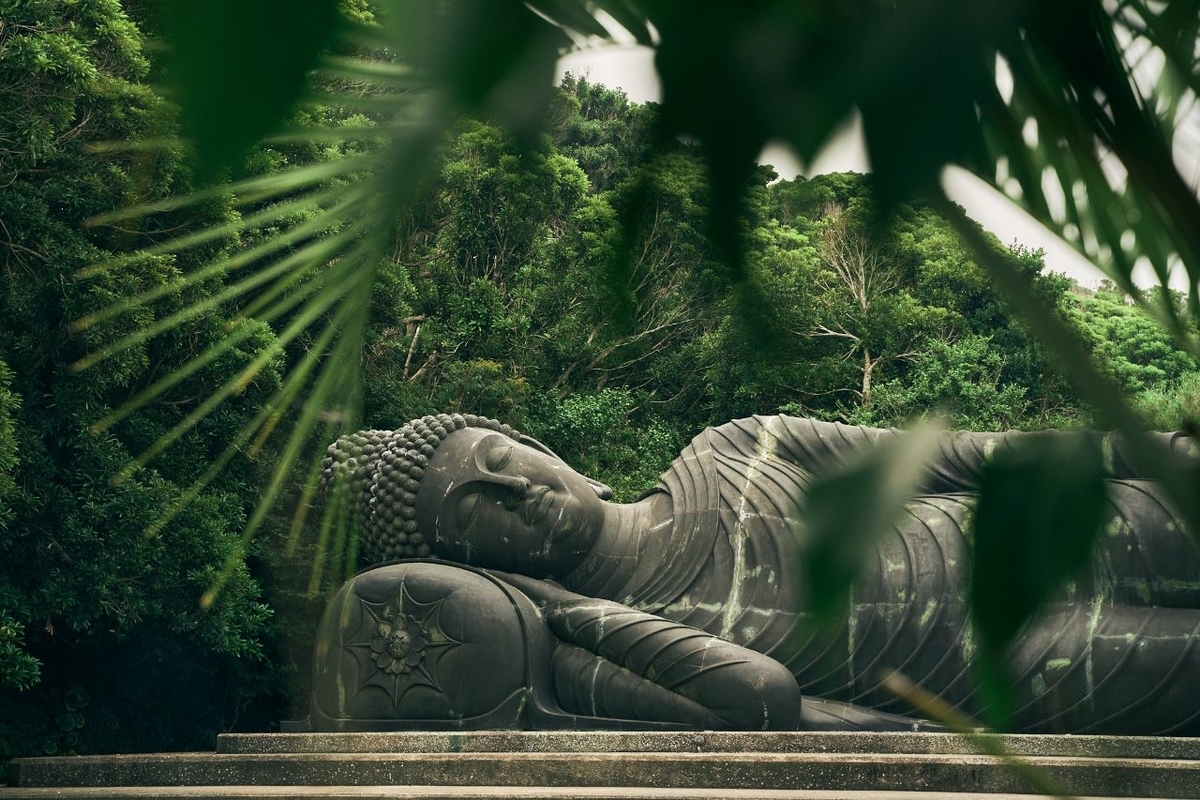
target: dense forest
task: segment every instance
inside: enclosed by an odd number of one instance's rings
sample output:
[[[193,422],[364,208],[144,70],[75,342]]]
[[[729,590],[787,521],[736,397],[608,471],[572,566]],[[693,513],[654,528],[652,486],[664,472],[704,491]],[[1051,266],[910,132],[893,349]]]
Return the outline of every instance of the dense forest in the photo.
[[[329,578],[311,593],[305,564],[322,545],[311,520],[300,525],[300,548],[288,549],[297,508],[307,503],[301,474],[253,543],[241,537],[275,455],[269,444],[250,443],[184,508],[177,501],[247,421],[264,414],[285,369],[322,344],[311,328],[285,332],[258,311],[291,301],[286,295],[235,306],[236,268],[178,288],[176,277],[212,261],[254,266],[283,204],[295,231],[316,215],[313,196],[273,198],[271,210],[216,191],[201,205],[163,210],[132,224],[95,222],[98,214],[186,191],[194,182],[184,149],[110,150],[98,143],[171,137],[177,110],[150,88],[156,75],[133,4],[104,0],[67,4],[35,0],[0,15],[0,536],[0,759],[22,754],[206,747],[222,729],[262,729],[301,709],[308,631]],[[740,225],[750,283],[766,299],[755,317],[731,294],[708,226],[713,197],[701,150],[688,142],[653,143],[656,106],[631,104],[623,93],[568,75],[551,99],[550,124],[534,139],[516,137],[487,119],[461,119],[443,136],[438,167],[399,220],[375,285],[363,351],[363,421],[385,429],[426,413],[453,409],[497,417],[534,435],[628,500],[646,487],[701,427],[756,413],[784,412],[868,425],[903,425],[933,414],[977,430],[1085,426],[1093,412],[1057,373],[941,215],[915,201],[880,211],[871,177],[847,173],[782,181],[766,166],[753,175]],[[994,246],[1083,337],[1094,359],[1158,428],[1173,428],[1200,415],[1200,366],[1112,284],[1086,290],[1048,269],[1040,252],[994,240]],[[321,104],[297,111],[294,126],[341,126],[354,133],[320,148],[283,141],[254,148],[238,177],[279,174],[295,163],[343,162],[373,148],[370,119]],[[118,423],[98,431],[95,424],[225,336],[239,342]],[[197,414],[211,390],[256,358],[267,366],[159,454],[155,443]],[[177,255],[155,247],[215,227],[224,233]],[[115,297],[151,297],[133,313],[103,315]],[[89,357],[139,331],[153,333],[107,358]],[[197,601],[226,565],[221,594],[203,611]],[[350,232],[313,228],[304,235],[333,240]],[[127,467],[148,449],[155,455],[141,471]]]

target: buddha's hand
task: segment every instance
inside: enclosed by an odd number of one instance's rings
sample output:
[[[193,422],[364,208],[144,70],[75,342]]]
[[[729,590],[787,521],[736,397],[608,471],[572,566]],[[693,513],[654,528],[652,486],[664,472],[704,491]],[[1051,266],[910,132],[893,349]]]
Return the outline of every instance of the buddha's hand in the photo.
[[[627,675],[629,681],[613,674],[608,684],[612,691],[631,692],[624,684],[639,679],[676,695],[685,707],[703,709],[703,717],[689,717],[702,726],[750,730],[795,730],[800,721],[801,693],[793,676],[776,660],[713,636],[704,631],[617,603],[575,594],[554,583],[516,575],[492,573],[520,590],[538,605],[549,627],[566,646],[556,656],[555,673],[556,693],[590,697],[584,708],[595,705],[596,676],[609,674],[611,664]],[[597,665],[596,656],[606,663],[603,671]]]

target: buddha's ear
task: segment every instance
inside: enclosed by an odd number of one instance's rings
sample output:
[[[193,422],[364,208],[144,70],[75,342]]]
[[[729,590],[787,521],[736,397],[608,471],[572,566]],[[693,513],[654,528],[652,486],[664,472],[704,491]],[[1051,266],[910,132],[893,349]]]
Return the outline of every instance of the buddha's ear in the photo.
[[[602,500],[610,500],[613,496],[613,490],[605,484],[586,476],[584,477],[595,492],[598,498]]]
[[[519,443],[546,454],[564,463],[567,463],[560,456],[538,440],[525,434],[520,434],[517,440]],[[612,498],[613,494],[613,490],[608,486],[587,476],[583,476],[595,492],[598,498],[602,500],[608,500]]]

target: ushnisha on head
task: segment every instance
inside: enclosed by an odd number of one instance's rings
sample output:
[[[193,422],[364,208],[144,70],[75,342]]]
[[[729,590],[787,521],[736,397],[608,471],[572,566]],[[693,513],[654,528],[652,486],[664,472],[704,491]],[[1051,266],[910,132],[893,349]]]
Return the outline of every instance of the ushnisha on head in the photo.
[[[611,490],[574,472],[544,445],[495,420],[473,415],[439,414],[412,421],[396,431],[368,430],[342,437],[327,450],[322,477],[323,489],[361,519],[361,550],[368,563],[433,555],[474,566],[550,576],[563,573],[583,558],[597,536],[604,514],[602,500],[611,496]]]
[[[416,519],[416,498],[431,457],[451,432],[469,427],[478,427],[516,438],[520,433],[498,421],[470,414],[439,414],[423,416],[394,431],[373,429],[342,436],[327,449],[321,478],[322,490],[343,496],[337,499],[358,510],[362,527],[360,547],[368,564],[403,558],[429,557],[432,550],[419,531]]]

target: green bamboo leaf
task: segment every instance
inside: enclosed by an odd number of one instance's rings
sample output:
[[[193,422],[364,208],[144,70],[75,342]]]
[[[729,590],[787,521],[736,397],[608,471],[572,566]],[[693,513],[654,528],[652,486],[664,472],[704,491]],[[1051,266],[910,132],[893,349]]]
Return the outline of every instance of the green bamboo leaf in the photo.
[[[217,458],[212,461],[206,471],[189,486],[148,528],[146,533],[148,537],[156,535],[201,494],[234,458],[244,454],[246,445],[262,431],[273,417],[278,417],[284,409],[289,408],[307,384],[311,375],[320,365],[320,359],[314,356],[304,359],[297,367],[289,372],[282,385],[271,398],[270,402],[241,428]],[[331,345],[338,331],[331,326],[327,326],[316,339],[311,352],[322,352]]]
[[[184,144],[183,140],[177,137],[148,137],[143,139],[131,140],[103,141],[85,143],[81,147],[83,151],[91,154],[102,155],[135,152],[149,152],[179,148]]]
[[[629,0],[594,0],[589,6],[606,13],[619,23],[627,32],[633,34],[638,44],[646,46],[653,46],[657,41],[646,14],[644,8]]]
[[[1000,759],[1036,791],[1045,796],[1068,800],[1075,800],[1075,795],[1069,794],[1064,786],[1044,769],[1028,762],[1025,757],[1009,753],[1006,745],[1011,739],[986,731],[978,721],[962,713],[960,709],[945,699],[915,684],[900,672],[890,672],[883,678],[883,686],[918,711],[921,716],[937,721],[964,737],[980,752]]]
[[[306,186],[348,174],[368,170],[377,163],[377,156],[371,153],[336,161],[329,161],[303,166],[277,174],[257,177],[214,186],[184,195],[132,206],[91,217],[86,224],[93,227],[188,207],[213,198],[231,196],[235,207],[262,202],[270,198],[296,191]]]
[[[321,74],[337,75],[358,80],[388,82],[396,88],[412,88],[421,84],[417,73],[410,65],[388,61],[359,58],[328,56],[321,61],[320,70]]]
[[[240,549],[243,554],[231,554],[219,572],[213,583],[200,599],[201,608],[209,608],[228,579],[236,571],[246,548],[291,477],[291,467],[297,460],[311,433],[316,430],[331,398],[336,398],[344,403],[346,386],[357,386],[362,382],[358,370],[359,358],[346,356],[347,344],[360,340],[365,316],[357,312],[365,291],[369,295],[371,274],[367,272],[367,279],[355,283],[352,294],[358,294],[354,301],[345,302],[326,330],[327,336],[321,336],[318,343],[324,348],[337,341],[331,360],[338,367],[322,369],[280,456],[278,464],[242,535]],[[307,359],[280,394],[284,407],[291,405],[306,382],[307,374],[320,365],[320,360],[314,356]],[[333,337],[335,333],[344,334],[349,329],[352,335]],[[324,567],[314,563],[314,571]],[[317,473],[310,469],[310,480]]]
[[[306,285],[297,290],[288,291],[295,283],[303,281],[319,268],[312,260],[313,254],[305,250],[296,255],[294,264],[284,263],[278,264],[285,279],[277,282],[275,286],[263,293],[253,306],[243,309],[238,317],[231,321],[228,334],[205,351],[135,395],[113,411],[90,426],[89,430],[94,433],[102,432],[159,397],[184,380],[232,350],[243,340],[255,334],[255,327],[240,324],[242,320],[253,319],[263,322],[271,322],[306,303],[322,303],[321,299],[309,300],[323,288],[321,281],[308,281]],[[281,295],[281,299],[260,312],[257,306],[258,301],[273,300]],[[318,307],[305,307],[308,313],[329,309],[331,302],[326,301]],[[140,331],[129,338],[143,339]],[[357,258],[351,253],[349,259]]]
[[[1174,164],[1172,144],[1180,110],[1194,101],[1196,80],[1194,39],[1183,43],[1172,34],[1179,24],[1163,25],[1160,18],[1188,19],[1187,4],[1124,3],[1111,15],[1096,4],[1083,1],[1041,6],[1031,15],[1025,36],[1007,39],[1000,50],[1013,79],[1010,99],[1000,98],[994,90],[981,99],[981,117],[990,155],[973,168],[977,174],[1018,199],[1040,221],[1089,258],[1168,330],[1181,346],[1200,357],[1194,325],[1200,318],[1200,250],[1192,233],[1200,222],[1200,203]],[[1166,56],[1165,79],[1152,83],[1131,75],[1128,59],[1151,53]],[[1176,263],[1189,274],[1189,311],[1180,310],[1167,287]],[[1141,292],[1133,281],[1134,267],[1143,260],[1151,265],[1161,285],[1153,292]],[[1051,203],[1044,189],[1047,180],[1055,184],[1061,203]],[[1114,163],[1124,176],[1109,174]],[[1020,191],[1011,191],[1014,179]]]
[[[358,112],[387,120],[386,125],[380,125],[383,129],[388,130],[427,123],[420,113],[411,111],[409,107],[418,104],[418,100],[428,93],[422,93],[423,87],[405,91],[402,95],[392,91],[381,91],[372,86],[365,87],[361,90],[356,92],[345,91],[338,93],[331,91],[314,91],[305,97],[305,105],[323,105]],[[285,133],[278,133],[267,138],[288,135]]]
[[[335,213],[336,204],[326,201],[347,198],[342,202],[351,203],[346,187],[335,187],[329,190],[313,194],[291,201],[272,205],[260,212],[228,223],[217,225],[143,249],[131,256],[87,267],[76,273],[76,278],[85,279],[109,270],[119,269],[148,257],[177,253],[207,243],[232,237],[257,227],[317,208],[330,217],[319,217],[292,227],[284,233],[228,258],[211,263],[182,277],[179,281],[154,287],[76,320],[72,325],[73,331],[85,330],[95,324],[173,293],[186,286],[202,282],[225,274],[334,225],[341,218]]]
[[[349,194],[345,186],[335,186],[324,190],[315,190],[294,199],[270,204],[258,211],[223,224],[217,224],[183,236],[175,237],[137,251],[136,257],[152,256],[177,253],[205,244],[227,238],[297,215],[316,209],[327,212]],[[100,264],[81,270],[76,277],[87,278],[91,271],[110,268],[111,264]]]
[[[879,84],[863,91],[858,99],[862,113],[864,136],[884,207],[935,185],[946,163],[959,163],[976,157],[979,121],[975,99],[994,84],[994,55],[997,39],[1018,27],[1021,4],[986,4],[927,2],[898,7],[894,14],[882,14],[867,33],[885,55],[877,63],[891,74],[875,77]],[[938,67],[946,63],[956,64],[953,70]]]
[[[368,126],[352,126],[310,130],[277,134],[264,138],[263,144],[309,144],[342,143],[355,140],[377,141],[381,144],[385,143],[392,133],[392,125],[386,128],[375,125]]]
[[[572,0],[533,0],[529,5],[540,14],[560,27],[581,37],[609,38],[609,32],[591,12],[581,4]]]
[[[158,456],[215,410],[225,399],[243,390],[270,362],[283,353],[284,347],[300,335],[335,303],[354,290],[361,281],[370,279],[374,273],[372,269],[364,269],[361,261],[348,258],[340,261],[331,268],[328,275],[328,281],[313,298],[306,302],[291,323],[278,334],[271,347],[260,352],[236,375],[216,389],[179,422],[151,445],[113,480],[120,482]],[[343,309],[348,306],[355,312],[362,307],[352,303],[343,303]],[[290,468],[292,462],[284,460],[283,464]]]

